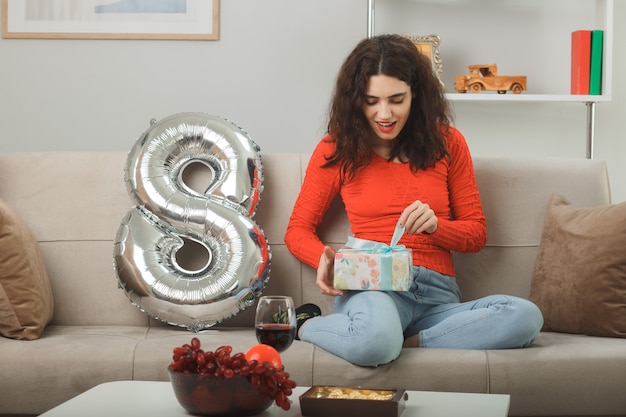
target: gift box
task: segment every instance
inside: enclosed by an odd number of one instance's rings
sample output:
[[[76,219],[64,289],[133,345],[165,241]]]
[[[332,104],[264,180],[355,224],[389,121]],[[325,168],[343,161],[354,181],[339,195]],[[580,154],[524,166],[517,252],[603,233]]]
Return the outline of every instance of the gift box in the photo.
[[[367,290],[390,291],[408,291],[412,281],[412,250],[402,246],[391,246],[377,242],[351,238],[344,248],[338,250],[335,255],[334,266],[334,288],[344,290]]]

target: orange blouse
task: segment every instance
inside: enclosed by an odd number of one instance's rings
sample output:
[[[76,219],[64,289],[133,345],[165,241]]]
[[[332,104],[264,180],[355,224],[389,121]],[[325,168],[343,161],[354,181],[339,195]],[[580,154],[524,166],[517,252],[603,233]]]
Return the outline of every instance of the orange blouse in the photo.
[[[324,247],[316,232],[326,211],[338,192],[342,196],[352,231],[355,237],[389,244],[397,221],[403,209],[416,200],[427,203],[438,217],[438,229],[432,234],[404,235],[399,243],[413,249],[413,263],[450,276],[455,276],[451,252],[478,252],[486,243],[486,223],[475,178],[471,156],[464,137],[458,130],[451,128],[447,139],[450,158],[443,158],[431,168],[412,172],[409,165],[388,161],[373,152],[370,164],[358,171],[353,179],[341,185],[339,179],[339,167],[322,168],[326,157],[334,151],[335,145],[328,135],[319,142],[310,159],[303,184],[292,213],[285,235],[285,241],[289,249],[298,259],[316,269]]]

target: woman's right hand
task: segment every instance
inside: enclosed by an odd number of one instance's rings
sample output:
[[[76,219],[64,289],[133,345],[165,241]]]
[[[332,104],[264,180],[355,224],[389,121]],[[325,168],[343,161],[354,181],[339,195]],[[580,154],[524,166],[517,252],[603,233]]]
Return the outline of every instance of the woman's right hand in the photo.
[[[321,255],[316,277],[316,283],[322,294],[326,295],[335,296],[343,295],[344,291],[335,289],[333,285],[334,271],[334,259],[336,251],[329,246],[325,246],[323,254]]]

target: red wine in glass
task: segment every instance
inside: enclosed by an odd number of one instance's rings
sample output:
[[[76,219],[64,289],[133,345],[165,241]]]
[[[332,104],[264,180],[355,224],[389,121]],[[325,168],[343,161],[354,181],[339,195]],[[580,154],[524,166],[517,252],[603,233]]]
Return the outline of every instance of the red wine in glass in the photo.
[[[296,327],[286,324],[277,324],[269,323],[267,324],[262,324],[256,327],[256,336],[259,343],[266,344],[274,347],[279,352],[285,351],[292,343],[295,337]]]
[[[282,352],[291,346],[296,334],[296,327],[295,308],[292,298],[288,296],[262,296],[259,300],[256,311],[255,322],[256,336],[259,343],[270,345],[275,348],[278,352]]]

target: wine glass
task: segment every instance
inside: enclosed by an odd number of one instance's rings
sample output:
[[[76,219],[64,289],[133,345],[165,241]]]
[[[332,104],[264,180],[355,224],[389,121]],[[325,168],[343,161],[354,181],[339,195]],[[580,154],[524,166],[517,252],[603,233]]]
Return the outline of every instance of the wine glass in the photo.
[[[296,314],[293,299],[288,296],[262,296],[259,300],[256,311],[255,322],[256,336],[259,343],[269,345],[273,347],[279,352],[283,352],[291,345],[296,334]]]

